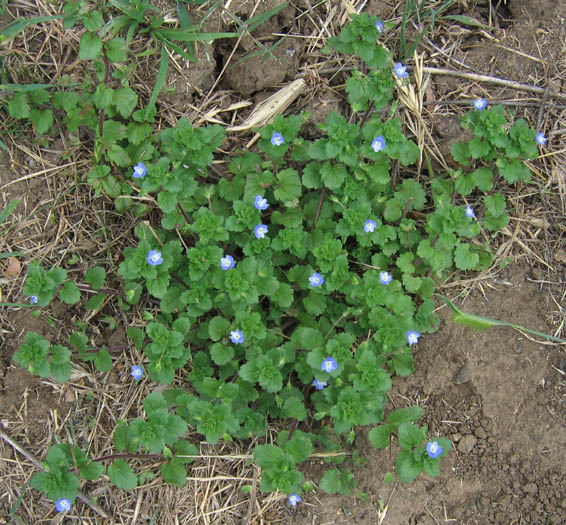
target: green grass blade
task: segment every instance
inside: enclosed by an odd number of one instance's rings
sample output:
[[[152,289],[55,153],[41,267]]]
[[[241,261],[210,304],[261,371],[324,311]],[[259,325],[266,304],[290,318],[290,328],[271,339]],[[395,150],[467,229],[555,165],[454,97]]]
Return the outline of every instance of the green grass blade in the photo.
[[[17,19],[1,30],[0,35],[0,43],[6,40],[13,38],[23,31],[27,26],[53,20],[60,19],[64,17],[64,15],[55,15],[51,16],[34,17],[27,19]]]
[[[155,85],[154,86],[150,100],[147,107],[148,108],[154,109],[156,104],[157,98],[165,82],[168,69],[169,62],[169,58],[166,51],[165,46],[162,46],[160,61],[160,65]]]
[[[194,63],[199,62],[195,59],[194,54],[192,55],[186,50],[185,50],[178,45],[166,39],[162,38],[160,39],[165,46],[174,52],[179,54],[189,61]],[[187,47],[191,46],[192,48],[193,43],[186,43]]]
[[[276,7],[264,12],[257,15],[248,20],[247,21],[244,26],[248,32],[252,32],[256,28],[267,21],[273,16],[279,12],[287,7],[288,3],[285,2],[280,5]]]
[[[193,33],[189,32],[185,29],[160,29],[152,32],[155,35],[159,34],[162,37],[168,40],[172,40],[184,42],[206,41],[210,41],[222,38],[234,38],[240,36],[236,33]]]
[[[14,210],[19,204],[20,200],[15,199],[11,201],[10,201],[6,207],[0,214],[0,224],[2,224],[6,219]]]
[[[466,325],[481,330],[494,326],[502,326],[509,327],[521,332],[525,332],[557,343],[566,343],[566,340],[541,332],[523,327],[516,324],[491,318],[463,312],[458,308],[447,298],[439,294],[436,294],[441,297],[454,312],[453,322]]]
[[[454,21],[466,26],[484,29],[490,31],[493,29],[493,28],[478,21],[475,18],[463,15],[446,15],[442,17],[445,20],[449,20]]]

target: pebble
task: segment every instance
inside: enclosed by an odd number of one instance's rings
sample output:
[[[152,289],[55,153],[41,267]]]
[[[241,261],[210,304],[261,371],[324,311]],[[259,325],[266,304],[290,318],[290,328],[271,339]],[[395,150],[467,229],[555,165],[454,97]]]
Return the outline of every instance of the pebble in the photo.
[[[468,368],[465,364],[464,366],[460,368],[459,372],[456,375],[454,379],[454,383],[457,385],[467,383],[470,379],[470,373]]]
[[[463,453],[467,454],[471,452],[477,443],[477,438],[471,434],[467,434],[461,438],[458,444],[458,450]]]
[[[487,437],[487,433],[483,428],[479,427],[475,429],[474,434],[478,439],[484,439]]]

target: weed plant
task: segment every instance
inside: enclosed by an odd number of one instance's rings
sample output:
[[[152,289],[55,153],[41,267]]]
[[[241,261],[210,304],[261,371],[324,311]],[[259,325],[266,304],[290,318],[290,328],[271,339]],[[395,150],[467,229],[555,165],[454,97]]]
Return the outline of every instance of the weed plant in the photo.
[[[94,292],[84,306],[98,312],[111,292],[124,310],[150,302],[159,305],[158,313],[145,311],[146,327],[128,327],[127,336],[142,357],[131,366],[131,381],[166,385],[145,397],[143,417],[118,423],[113,442],[121,457],[92,459],[76,444],[59,443],[49,448],[42,471],[30,482],[66,512],[75,501],[80,479],[94,480],[106,473],[113,484],[125,490],[133,489],[148,473],[127,463],[141,453],[161,461],[162,480],[181,487],[187,480],[186,465],[199,455],[194,436],[211,443],[265,436],[269,425],[280,430],[275,441],[256,445],[253,455],[261,470],[261,490],[286,493],[293,508],[312,487],[299,468],[315,450],[334,452],[353,442],[359,428],[369,427],[369,441],[380,450],[396,442],[396,477],[407,483],[423,472],[438,476],[440,459],[450,451],[450,441],[417,424],[423,410],[417,406],[388,411],[387,396],[395,376],[409,376],[414,370],[412,351],[423,334],[434,332],[440,326],[433,299],[438,284],[461,273],[487,269],[493,258],[488,241],[509,221],[503,189],[517,183],[528,183],[532,174],[523,161],[534,157],[545,139],[522,120],[510,121],[503,108],[478,99],[461,122],[474,138],[453,146],[452,154],[459,167],[444,174],[414,170],[424,153],[405,134],[394,103],[396,84],[410,82],[410,73],[378,42],[385,24],[370,15],[353,15],[338,37],[330,39],[327,50],[355,56],[364,64],[347,79],[346,90],[351,112],[348,118],[333,112],[319,127],[323,137],[309,141],[300,133],[308,115],[278,116],[260,131],[257,152],[242,152],[227,160],[225,173],[211,167],[226,134],[220,125],[195,128],[186,118],[157,134],[153,127],[154,99],[143,109],[129,84],[128,39],[103,39],[109,33],[101,13],[81,10],[85,4],[72,13],[86,28],[80,47],[81,58],[94,61],[96,72],[79,90],[37,91],[15,94],[7,109],[14,118],[30,119],[39,133],[48,133],[54,122],[74,134],[81,126],[94,130],[94,165],[86,178],[96,191],[114,199],[117,210],[143,216],[150,210],[137,197],[151,196],[160,212],[160,224],[139,223],[134,244],[124,249],[118,271],[124,291],[106,289],[106,269],[91,267],[80,284],[70,281],[65,270],[30,264],[24,291],[35,308],[46,308],[56,297],[68,304],[80,303],[82,290]],[[102,373],[114,365],[108,350],[88,347],[89,326],[71,335],[67,346],[53,345],[37,333],[29,332],[13,360],[36,375],[66,382],[74,359],[89,361]],[[329,493],[351,494],[356,480],[342,464],[325,472],[319,487]],[[328,463],[340,464],[344,457],[329,454]],[[114,20],[111,30],[123,27]]]

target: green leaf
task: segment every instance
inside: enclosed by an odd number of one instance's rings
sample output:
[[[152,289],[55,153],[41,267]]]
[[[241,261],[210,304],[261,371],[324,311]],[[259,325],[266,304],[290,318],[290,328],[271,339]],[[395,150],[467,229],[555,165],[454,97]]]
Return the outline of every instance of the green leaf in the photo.
[[[181,487],[185,485],[187,480],[187,474],[186,469],[184,465],[181,461],[175,458],[170,461],[166,462],[161,465],[161,474],[163,479],[166,483],[170,483],[176,486]]]
[[[395,410],[387,415],[386,422],[397,426],[403,423],[408,423],[416,421],[421,418],[423,413],[423,409],[419,406],[414,406]]]
[[[81,16],[81,20],[86,29],[91,32],[97,31],[99,29],[104,26],[104,21],[102,15],[99,11],[94,10],[86,13]]]
[[[102,49],[103,43],[101,39],[96,33],[85,32],[81,38],[79,46],[79,57],[83,60],[93,60],[99,57],[101,53]]]
[[[122,459],[118,459],[113,464],[108,467],[108,475],[112,483],[119,488],[123,490],[131,490],[137,487],[138,483],[137,477],[128,463]]]
[[[470,245],[463,243],[459,243],[454,252],[454,260],[457,268],[465,271],[475,269],[479,262],[479,254],[470,252]]]
[[[86,273],[84,278],[86,283],[90,285],[93,290],[98,290],[104,285],[106,278],[106,272],[104,268],[100,266],[96,266],[89,269]]]
[[[105,469],[103,464],[94,461],[90,461],[86,465],[79,467],[80,477],[87,480],[96,480],[104,474]]]
[[[348,174],[348,172],[345,166],[341,164],[332,164],[329,162],[325,162],[320,170],[321,179],[324,185],[328,188],[332,190],[337,190],[342,184],[346,178]]]
[[[138,100],[138,96],[134,90],[128,87],[123,87],[114,91],[113,104],[118,112],[124,119],[128,118],[137,105]]]
[[[30,118],[32,122],[35,127],[38,134],[42,135],[48,132],[51,128],[53,124],[54,120],[53,114],[51,110],[47,109],[42,111],[37,109],[32,109],[30,113]]]
[[[282,408],[281,415],[282,418],[293,418],[299,421],[303,421],[307,418],[307,413],[306,408],[304,404],[300,399],[296,398],[290,398],[285,401]]]
[[[340,470],[334,469],[326,472],[321,479],[319,486],[325,492],[331,494],[336,494],[349,495],[355,486],[354,475],[345,469]]]
[[[225,335],[226,331],[230,325],[229,321],[219,316],[216,316],[210,320],[208,328],[208,332],[210,337],[213,341],[218,341]]]
[[[318,330],[311,328],[303,327],[299,328],[300,334],[300,343],[302,347],[308,350],[311,350],[323,344],[323,336]]]
[[[101,349],[96,355],[95,360],[94,358],[94,363],[98,371],[103,372],[109,372],[112,368],[112,359],[107,349]]]
[[[402,450],[398,454],[395,463],[396,470],[400,480],[406,483],[412,482],[421,472],[423,467],[421,463],[417,463],[410,451]]]
[[[230,362],[233,358],[235,354],[235,349],[231,346],[226,346],[219,343],[214,343],[210,348],[210,355],[215,364],[222,366]]]
[[[391,434],[396,430],[396,426],[391,424],[384,424],[386,425],[381,425],[374,428],[368,433],[368,440],[375,448],[383,449],[390,445]]]
[[[10,115],[14,118],[18,120],[30,117],[30,106],[27,97],[25,93],[16,93],[12,98],[8,104],[7,108]]]
[[[284,203],[284,204],[289,205],[293,204],[300,196],[302,192],[301,187],[301,182],[298,173],[293,169],[284,169],[277,174],[278,184],[274,192],[276,198]]]
[[[411,423],[402,423],[398,429],[398,435],[399,443],[400,447],[404,450],[409,451],[414,447],[421,444],[425,437],[423,430]]]
[[[80,293],[79,289],[75,283],[67,281],[59,291],[58,293],[60,298],[64,303],[69,304],[77,304],[80,300]]]
[[[125,40],[122,38],[114,38],[104,44],[107,58],[113,63],[120,62],[125,62],[127,57],[127,48]]]

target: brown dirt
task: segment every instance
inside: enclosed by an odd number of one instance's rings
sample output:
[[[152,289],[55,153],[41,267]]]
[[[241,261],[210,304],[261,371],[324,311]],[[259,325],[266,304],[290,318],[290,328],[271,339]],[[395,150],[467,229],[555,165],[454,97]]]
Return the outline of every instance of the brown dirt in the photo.
[[[366,461],[365,465],[345,464],[355,472],[359,490],[368,497],[340,497],[317,492],[305,495],[297,511],[290,512],[282,498],[267,512],[258,511],[258,523],[428,525],[443,523],[464,524],[556,524],[566,522],[565,402],[566,398],[566,355],[562,348],[533,341],[512,329],[496,328],[478,333],[452,323],[446,307],[440,310],[442,324],[438,333],[422,338],[415,352],[417,373],[408,378],[396,380],[390,395],[391,409],[418,403],[425,409],[424,422],[432,435],[446,435],[454,441],[454,449],[442,464],[442,474],[437,480],[423,475],[410,485],[383,482],[384,474],[393,470],[395,450],[379,451],[370,446],[364,431],[355,441],[355,448]],[[116,417],[112,410],[127,373],[120,365],[100,383],[81,379],[68,389],[40,380],[11,365],[11,357],[27,329],[55,338],[72,330],[76,312],[70,308],[51,312],[52,326],[24,311],[0,309],[0,427],[41,459],[49,445],[66,437],[70,416],[77,427],[95,424],[101,440],[93,445],[96,454],[107,453]],[[499,28],[490,40],[476,30],[440,23],[431,38],[438,47],[449,41],[455,48],[452,57],[469,65],[471,71],[562,90],[566,65],[565,25],[566,5],[538,0],[509,0],[505,2],[468,1],[455,3],[461,12]],[[543,227],[533,226],[507,255],[520,260],[480,281],[459,305],[467,312],[503,319],[544,332],[552,332],[565,321],[561,306],[566,278],[566,265],[553,255],[564,253],[563,230],[564,213],[547,210],[548,203],[544,199],[514,203],[526,217],[530,206],[543,210]],[[13,184],[1,191],[0,210],[13,198],[23,199],[16,212],[22,221],[7,240],[0,235],[0,252],[26,250],[26,262],[36,256],[58,264],[75,245],[91,255],[98,216],[92,211],[90,229],[60,227],[50,218],[53,209],[77,225],[93,200],[81,195],[83,206],[73,209],[67,200],[59,207],[58,198],[78,174],[62,172],[59,180],[49,174]],[[150,482],[131,497],[104,484],[87,484],[82,490],[97,498],[114,519],[105,522],[85,506],[79,507],[85,523],[115,523],[125,515],[138,517],[137,523],[149,523],[159,508],[158,523],[242,523],[249,509],[258,504],[253,497],[243,503],[243,510],[212,517],[192,518],[222,507],[230,483],[191,483],[186,489],[162,488]],[[230,88],[230,98],[279,87],[279,83],[292,79],[300,67],[320,59],[317,47],[307,49],[299,40],[285,41],[274,52],[280,60],[271,65],[261,57],[238,61],[254,49],[248,36],[242,40],[217,90]],[[171,89],[159,102],[178,106],[177,112],[184,112],[189,101],[195,104],[209,90],[236,41],[200,46],[200,64],[171,69],[167,84]],[[252,34],[268,47],[278,40],[272,33],[290,31],[316,37],[328,13],[324,6],[299,19],[297,15],[316,2],[297,2]],[[0,471],[5,481],[0,482],[0,524],[36,469],[0,440]],[[17,178],[60,164],[60,157],[49,160],[48,152],[33,144],[29,153],[19,150],[9,158],[0,152],[0,187]],[[465,90],[471,97],[488,94],[493,98],[508,96],[512,91],[446,77],[433,77],[431,83],[437,101]],[[32,490],[25,490],[19,514],[45,522],[53,518],[52,504]],[[322,112],[340,107],[341,96],[327,86],[328,79],[315,79],[321,86],[309,107],[319,118]],[[194,468],[194,476],[236,475],[255,476],[242,465],[200,465]],[[370,0],[365,11],[389,19],[402,14],[396,2]],[[21,276],[12,280],[0,278],[1,300],[20,301]],[[313,461],[303,467],[304,476],[317,484],[328,465]],[[232,2],[232,12],[244,20],[249,17],[256,2]],[[101,328],[97,336],[119,346],[124,340],[121,330],[113,333]],[[234,30],[228,18],[211,19],[210,31]],[[424,65],[448,67],[430,50]],[[103,209],[103,224],[112,228],[118,219]],[[103,391],[103,406],[88,397],[89,390]],[[209,507],[196,509],[209,492],[214,494]],[[564,127],[564,119],[547,123],[549,130]],[[277,1],[260,3],[257,13],[277,5]],[[537,247],[537,257],[524,250],[525,243]],[[136,417],[136,405],[119,417]],[[146,90],[150,94],[154,79],[148,76]],[[40,247],[34,239],[42,233],[44,237]],[[498,237],[499,242],[510,239],[511,234]],[[109,206],[100,199],[94,205]],[[109,269],[116,261],[106,260]],[[438,115],[430,114],[432,124]]]

